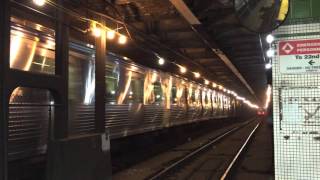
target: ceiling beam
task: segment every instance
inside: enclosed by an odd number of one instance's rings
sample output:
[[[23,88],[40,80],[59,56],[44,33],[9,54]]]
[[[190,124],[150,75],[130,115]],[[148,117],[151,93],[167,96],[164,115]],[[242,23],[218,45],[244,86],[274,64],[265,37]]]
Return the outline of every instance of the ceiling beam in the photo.
[[[255,93],[252,88],[238,70],[232,63],[229,59],[221,50],[217,49],[217,46],[212,44],[212,43],[207,42],[209,41],[203,37],[203,35],[205,31],[199,32],[201,28],[201,24],[200,22],[197,18],[187,6],[184,2],[183,0],[170,0],[170,2],[174,5],[177,10],[190,24],[194,28],[192,28],[201,38],[214,53],[220,57],[220,58],[226,65],[240,80],[246,87],[253,96],[257,99]],[[196,24],[198,28],[195,27]]]

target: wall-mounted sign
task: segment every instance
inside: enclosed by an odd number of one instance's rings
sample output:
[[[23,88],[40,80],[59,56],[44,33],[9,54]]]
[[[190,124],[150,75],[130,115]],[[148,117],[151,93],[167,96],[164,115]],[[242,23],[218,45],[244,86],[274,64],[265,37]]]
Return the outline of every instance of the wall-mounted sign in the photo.
[[[286,74],[307,73],[320,73],[320,39],[313,39],[311,40],[299,40],[281,41],[279,42],[278,47],[280,66],[280,73]]]

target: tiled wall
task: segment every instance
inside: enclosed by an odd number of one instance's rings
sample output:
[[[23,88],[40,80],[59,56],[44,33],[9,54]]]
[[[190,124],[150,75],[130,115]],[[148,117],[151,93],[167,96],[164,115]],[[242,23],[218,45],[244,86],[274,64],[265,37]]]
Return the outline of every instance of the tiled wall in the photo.
[[[275,180],[320,180],[320,116],[320,74],[280,74],[279,56],[276,54],[272,60],[273,68],[273,107],[275,158]],[[272,48],[277,52],[278,45],[278,41],[300,39],[320,39],[320,21],[315,19],[302,19],[298,20],[290,20],[289,25],[282,26],[273,33],[276,37],[276,41],[272,44]]]

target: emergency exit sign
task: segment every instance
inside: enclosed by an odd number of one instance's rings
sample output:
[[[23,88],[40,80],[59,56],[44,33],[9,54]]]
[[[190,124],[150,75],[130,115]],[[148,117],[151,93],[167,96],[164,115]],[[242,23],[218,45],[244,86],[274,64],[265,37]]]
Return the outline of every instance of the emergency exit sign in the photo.
[[[299,40],[281,41],[279,42],[278,47],[280,66],[280,73],[286,74],[309,73],[320,73],[320,39],[313,39],[311,40]]]

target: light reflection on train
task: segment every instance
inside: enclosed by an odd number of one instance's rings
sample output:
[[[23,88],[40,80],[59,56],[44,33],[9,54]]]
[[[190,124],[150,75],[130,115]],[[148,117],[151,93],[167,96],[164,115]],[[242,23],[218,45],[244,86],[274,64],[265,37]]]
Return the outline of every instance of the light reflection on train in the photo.
[[[117,138],[187,123],[217,118],[234,117],[239,103],[229,95],[173,74],[159,71],[138,65],[127,58],[123,58],[111,53],[106,56],[105,77],[106,81],[105,114],[105,125],[110,134],[111,138]],[[54,111],[53,100],[48,90],[19,87],[12,93],[10,101],[9,124],[9,159],[17,159],[45,152],[49,126]],[[70,135],[78,135],[93,132],[94,126],[95,73],[95,51],[93,45],[87,44],[72,40],[69,49],[69,105]],[[10,67],[19,70],[50,74],[54,74],[55,55],[54,31],[50,29],[30,22],[12,18]]]

